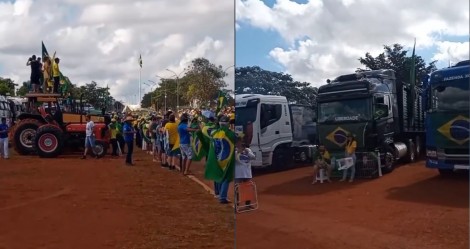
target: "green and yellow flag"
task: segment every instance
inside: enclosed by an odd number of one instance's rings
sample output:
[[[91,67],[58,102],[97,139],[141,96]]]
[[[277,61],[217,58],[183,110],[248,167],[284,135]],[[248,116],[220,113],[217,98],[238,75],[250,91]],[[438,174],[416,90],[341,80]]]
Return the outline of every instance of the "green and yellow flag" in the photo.
[[[68,77],[64,76],[61,71],[60,74],[61,91],[64,95],[66,93],[72,84]],[[42,42],[42,58],[49,57],[52,61],[54,58],[50,56],[44,44],[44,42]],[[52,66],[51,69],[50,75],[52,75]],[[55,53],[54,54],[55,56]]]
[[[210,141],[210,147],[208,155],[208,159],[206,163],[205,172],[205,179],[212,180],[218,182],[225,180],[232,181],[234,177],[234,170],[235,162],[234,158],[235,144],[235,133],[225,126],[222,127],[214,131],[212,137]]]
[[[203,144],[204,136],[202,132],[203,131],[192,132],[191,146],[193,153],[192,161],[199,161],[206,156],[206,148],[204,148]],[[194,124],[190,127],[195,129],[198,128],[198,124]]]
[[[217,101],[217,105],[216,114],[217,114],[228,104],[228,100],[226,95],[223,91],[219,90]]]

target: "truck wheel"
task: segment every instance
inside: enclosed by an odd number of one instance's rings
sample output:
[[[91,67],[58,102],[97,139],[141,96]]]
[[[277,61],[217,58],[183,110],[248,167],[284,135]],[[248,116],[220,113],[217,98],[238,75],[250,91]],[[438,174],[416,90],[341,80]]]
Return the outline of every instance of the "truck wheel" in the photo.
[[[416,149],[415,145],[411,140],[407,145],[408,152],[406,156],[406,162],[408,163],[412,163],[416,161]]]
[[[419,136],[417,136],[415,140],[416,147],[415,145],[416,151],[416,158],[420,158],[421,157],[422,149],[422,142]]]
[[[305,151],[301,151],[299,156],[300,160],[302,163],[306,163],[308,161],[308,157],[306,152]]]
[[[290,148],[284,148],[278,147],[274,150],[272,160],[272,166],[274,170],[283,170],[291,168],[294,164],[294,160],[293,155]]]
[[[43,123],[35,119],[24,119],[16,124],[13,133],[13,146],[16,152],[17,152],[21,155],[27,155],[35,153],[34,144],[34,139],[37,130]]]
[[[453,170],[451,169],[438,169],[439,172],[441,176],[445,177],[453,175]]]
[[[63,134],[61,129],[53,125],[45,125],[38,128],[36,134],[34,144],[36,150],[38,155],[43,158],[55,158],[61,154],[64,142],[63,138]]]
[[[384,174],[390,173],[394,170],[395,166],[395,154],[393,150],[390,146],[387,146],[386,151],[384,157],[383,167],[382,170]]]
[[[102,141],[98,140],[96,141],[95,142],[95,147],[93,151],[94,151],[95,155],[97,155],[99,159],[100,158],[104,157],[107,153],[108,149],[108,144]]]

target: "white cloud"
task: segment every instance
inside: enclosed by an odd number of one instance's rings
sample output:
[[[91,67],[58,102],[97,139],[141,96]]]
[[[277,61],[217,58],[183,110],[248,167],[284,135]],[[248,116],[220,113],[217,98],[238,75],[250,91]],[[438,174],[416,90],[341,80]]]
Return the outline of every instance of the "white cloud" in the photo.
[[[237,0],[237,24],[244,23],[263,30],[274,30],[291,45],[286,48],[273,48],[269,54],[270,58],[282,65],[287,73],[292,74],[294,78],[303,81],[307,81],[317,86],[323,84],[327,78],[333,78],[340,74],[351,72],[361,66],[358,61],[359,57],[364,56],[365,52],[371,52],[374,56],[383,51],[383,45],[390,45],[396,43],[412,46],[415,36],[417,40],[417,49],[432,49],[437,45],[439,50],[434,58],[447,58],[442,51],[448,51],[448,45],[442,45],[443,37],[453,36],[468,37],[469,23],[469,0],[455,0],[450,5],[447,1],[433,0],[418,0],[412,1],[404,0],[388,1],[366,0],[311,0],[304,4],[300,4],[290,0],[277,0],[271,9],[260,0]],[[468,58],[468,42],[466,51],[461,45],[450,52],[446,52],[447,56],[455,55],[456,59],[463,57]]]
[[[441,61],[445,62],[449,62],[449,61],[454,64],[460,61],[469,59],[469,53],[470,53],[469,49],[470,43],[468,42],[453,42],[445,41],[443,42],[438,42],[437,45],[438,49],[437,47],[438,52],[434,55],[432,59]]]
[[[0,76],[9,77],[20,83],[29,79],[30,72],[25,62],[33,54],[40,55],[42,39],[50,53],[57,51],[57,56],[61,58],[61,69],[65,75],[69,76],[73,83],[81,85],[94,80],[102,86],[109,85],[112,94],[119,99],[128,100],[134,99],[138,92],[139,73],[138,58],[141,53],[143,58],[142,83],[149,80],[158,81],[156,74],[165,77],[172,77],[171,73],[165,70],[169,68],[180,73],[195,57],[205,57],[215,64],[227,67],[234,64],[234,4],[230,1],[206,0],[161,0],[157,1],[145,0],[141,1],[121,0],[43,0],[39,1],[25,0],[18,0],[14,2],[0,2],[0,43]],[[229,86],[233,87],[233,74],[225,79]],[[151,89],[142,84],[142,93]]]

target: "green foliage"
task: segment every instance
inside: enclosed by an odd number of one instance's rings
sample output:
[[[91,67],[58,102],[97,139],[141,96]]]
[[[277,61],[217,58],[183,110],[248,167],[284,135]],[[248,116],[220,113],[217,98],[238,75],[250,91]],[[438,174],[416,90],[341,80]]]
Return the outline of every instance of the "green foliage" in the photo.
[[[219,90],[227,86],[226,82],[223,79],[226,75],[221,65],[217,66],[208,60],[204,58],[198,58],[193,60],[191,65],[187,68],[187,72],[181,80],[180,85],[180,92],[182,89],[183,97],[188,103],[192,103],[196,100],[198,100],[200,104],[215,100],[214,95],[217,96]]]
[[[6,95],[15,96],[15,86],[17,86],[17,84],[12,80],[8,78],[4,78],[0,77],[0,95]]]
[[[215,105],[217,96],[219,90],[227,85],[223,79],[226,75],[221,66],[217,66],[204,58],[198,58],[193,60],[190,66],[186,69],[186,73],[182,78],[162,79],[155,90],[151,93],[144,94],[141,104],[143,108],[152,107],[163,110],[165,107],[165,101],[167,109],[169,108],[176,109],[177,103],[177,96],[179,96],[179,106],[187,106],[196,101],[201,105],[205,105],[210,104]]]
[[[304,82],[294,81],[291,75],[275,72],[265,70],[257,66],[251,67],[240,67],[235,69],[235,94],[255,94],[274,95],[285,96],[289,102],[299,104],[308,105],[314,107],[316,106],[316,98],[318,90],[316,87],[311,87],[309,82]]]
[[[394,44],[390,46],[384,45],[384,52],[375,57],[373,57],[370,53],[366,53],[364,57],[359,58],[359,62],[367,68],[364,69],[358,68],[357,71],[369,70],[386,69],[391,69],[395,71],[397,80],[405,82],[410,82],[410,73],[412,62],[411,55],[407,56],[409,50],[404,50],[403,46],[399,44]],[[423,60],[421,56],[416,56],[415,61],[417,77],[415,78],[419,81],[426,75],[430,74],[432,71],[437,70],[435,63],[438,61],[433,61],[428,64]],[[420,85],[421,82],[416,82],[416,85]]]
[[[25,81],[27,82],[23,82],[20,88],[17,90],[16,95],[19,96],[23,97],[24,96],[29,92],[30,88],[30,81]]]

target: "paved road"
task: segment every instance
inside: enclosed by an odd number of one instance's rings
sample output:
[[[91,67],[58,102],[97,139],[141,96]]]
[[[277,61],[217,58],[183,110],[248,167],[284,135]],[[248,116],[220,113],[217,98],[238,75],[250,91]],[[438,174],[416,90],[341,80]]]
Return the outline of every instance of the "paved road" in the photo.
[[[462,175],[448,179],[443,178],[435,171],[426,169],[421,162],[400,167],[390,174],[378,179],[370,180],[358,180],[353,183],[337,182],[311,185],[311,167],[306,167],[283,172],[259,175],[255,179],[258,187],[260,207],[257,211],[236,215],[236,238],[237,248],[248,249],[280,248],[305,249],[331,249],[335,248],[362,249],[405,249],[426,248],[465,249],[469,247],[468,239],[469,231],[469,188],[468,175]]]

